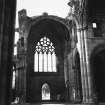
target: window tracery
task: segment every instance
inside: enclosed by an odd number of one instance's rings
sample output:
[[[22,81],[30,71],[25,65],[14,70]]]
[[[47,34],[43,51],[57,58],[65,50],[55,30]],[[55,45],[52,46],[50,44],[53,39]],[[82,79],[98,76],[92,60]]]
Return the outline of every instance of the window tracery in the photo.
[[[54,48],[52,41],[51,43],[50,39],[45,36],[46,37],[41,38],[39,42],[37,43],[34,56],[34,71],[37,72],[56,72],[56,60],[55,47]]]

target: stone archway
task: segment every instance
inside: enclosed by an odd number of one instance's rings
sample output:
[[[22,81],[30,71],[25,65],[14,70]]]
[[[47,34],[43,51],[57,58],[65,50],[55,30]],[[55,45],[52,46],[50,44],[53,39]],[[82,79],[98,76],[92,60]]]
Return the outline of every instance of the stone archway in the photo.
[[[58,101],[59,99],[58,97],[60,93],[60,101],[65,101],[65,97],[64,95],[65,89],[65,85],[64,68],[64,59],[65,47],[65,43],[68,41],[69,37],[69,31],[67,27],[60,21],[58,21],[62,19],[56,20],[55,18],[51,18],[50,16],[43,17],[38,20],[35,20],[31,23],[29,23],[33,26],[31,26],[27,40],[27,71],[26,73],[27,77],[27,81],[26,88],[27,86],[26,92],[26,96],[27,102],[39,102],[43,100],[40,100],[41,95],[40,92],[40,88],[39,88],[41,83],[45,81],[51,84],[52,87],[51,92],[51,100],[48,101]],[[57,62],[55,67],[56,67],[57,72],[34,72],[34,52],[36,49],[36,45],[40,40],[40,39],[45,36],[50,39],[50,40],[54,45],[56,56],[56,60]],[[47,67],[49,66],[44,65]]]
[[[91,61],[91,65],[93,77],[95,92],[97,97],[97,101],[100,102],[105,102],[105,49],[103,48],[99,49],[101,50],[96,51],[96,53],[92,53],[95,55],[92,55]]]
[[[42,101],[46,100],[50,100],[50,86],[46,83],[45,82],[42,86]]]
[[[75,84],[76,93],[75,96],[75,102],[82,102],[82,96],[83,98],[82,93],[82,87],[81,74],[80,60],[80,56],[78,51],[75,52],[75,53],[73,66],[74,72],[75,78],[74,76],[75,80],[75,82],[74,80]]]

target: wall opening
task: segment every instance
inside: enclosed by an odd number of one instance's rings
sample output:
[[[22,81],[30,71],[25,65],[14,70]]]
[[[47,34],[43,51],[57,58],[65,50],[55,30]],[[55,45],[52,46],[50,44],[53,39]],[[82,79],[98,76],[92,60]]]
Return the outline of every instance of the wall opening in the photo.
[[[75,62],[75,70],[76,74],[75,72],[76,76],[75,74],[76,78],[75,76],[76,80],[75,78],[76,86],[77,94],[75,94],[75,98],[79,99],[76,101],[82,102],[82,85],[81,78],[81,74],[80,61],[80,57],[78,52],[76,53]]]
[[[45,36],[39,40],[41,41],[37,43],[34,56],[34,72],[56,72],[56,60],[55,47],[54,48],[52,41],[51,43],[50,39]]]
[[[46,100],[50,100],[50,88],[48,84],[46,83],[45,82],[42,86],[42,101]]]
[[[35,23],[34,22],[32,27],[30,27],[29,34],[27,40],[27,73],[26,71],[27,77],[26,75],[27,80],[25,81],[27,81],[26,88],[27,86],[26,94],[27,102],[31,102],[50,101],[65,101],[65,97],[64,95],[65,90],[65,86],[64,67],[64,62],[65,44],[66,42],[69,37],[69,31],[65,25],[58,20],[55,20],[58,18],[54,18],[52,17],[48,16],[46,17],[42,17],[42,19],[38,18],[40,19]],[[43,81],[45,81],[51,85],[51,94],[47,94],[48,93],[44,94],[43,95],[44,91],[46,90],[42,91],[42,93],[40,87],[44,87],[39,85],[45,82]],[[41,98],[46,94],[52,98],[45,98],[47,97]],[[59,17],[58,19],[60,19]],[[43,88],[41,89],[43,90]],[[50,19],[51,18],[53,19]]]

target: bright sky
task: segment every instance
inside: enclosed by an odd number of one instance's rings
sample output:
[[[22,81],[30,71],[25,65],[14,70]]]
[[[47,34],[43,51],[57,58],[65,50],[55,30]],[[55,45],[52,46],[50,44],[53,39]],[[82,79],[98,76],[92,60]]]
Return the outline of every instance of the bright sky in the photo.
[[[21,9],[26,9],[27,11],[27,15],[30,17],[40,15],[44,13],[45,12],[46,12],[51,15],[54,15],[65,18],[68,14],[69,13],[69,9],[70,7],[68,5],[69,0],[17,0],[16,16],[16,26],[14,27],[18,28],[19,27],[18,24],[18,11],[23,10]],[[15,32],[15,39],[14,43],[16,44],[19,38],[19,33],[17,32]],[[16,54],[16,50],[15,48],[15,52]]]
[[[48,14],[53,15],[59,16],[65,18],[68,14],[69,10],[69,6],[66,4],[70,1],[68,0],[17,0],[17,13],[15,14],[19,14],[18,13],[18,11],[22,9],[26,9],[27,10],[27,14],[29,17],[33,16],[40,15],[44,12],[48,12]],[[16,27],[18,27],[18,23],[16,23]],[[16,20],[19,20],[17,19],[18,15],[16,16]]]

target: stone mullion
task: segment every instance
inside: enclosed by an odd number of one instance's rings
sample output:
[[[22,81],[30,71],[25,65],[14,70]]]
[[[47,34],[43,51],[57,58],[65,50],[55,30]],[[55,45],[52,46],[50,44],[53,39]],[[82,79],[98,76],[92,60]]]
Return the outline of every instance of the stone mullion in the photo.
[[[47,73],[49,71],[48,68],[48,52],[47,55]]]

